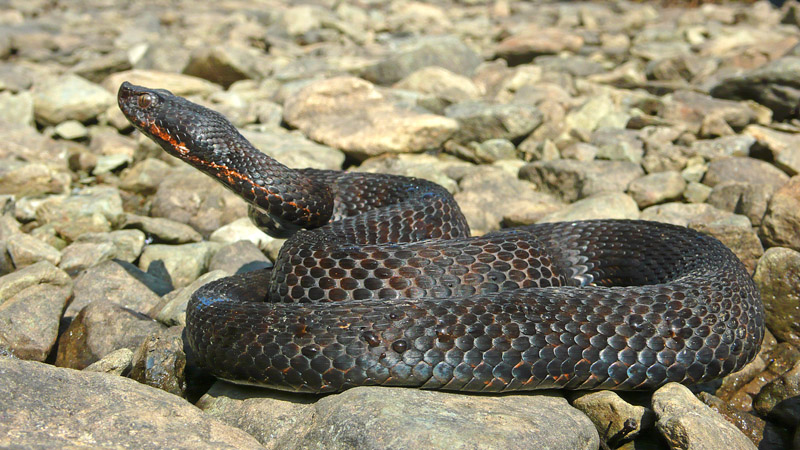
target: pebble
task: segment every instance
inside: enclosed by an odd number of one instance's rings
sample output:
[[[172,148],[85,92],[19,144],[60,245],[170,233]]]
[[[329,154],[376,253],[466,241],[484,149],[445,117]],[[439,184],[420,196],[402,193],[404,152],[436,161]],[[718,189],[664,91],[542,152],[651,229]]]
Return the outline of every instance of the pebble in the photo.
[[[139,260],[139,268],[146,271],[152,264],[158,262],[164,265],[173,286],[180,287],[188,285],[204,273],[208,266],[210,259],[219,247],[219,244],[211,242],[200,242],[177,245],[152,244],[145,247]]]
[[[800,252],[785,247],[772,247],[767,250],[759,261],[753,277],[760,290],[770,328],[774,335],[782,341],[791,343],[800,347],[800,311],[797,307],[800,301]]]
[[[68,120],[73,120],[84,123],[94,119],[115,103],[115,98],[108,90],[79,76],[71,74],[67,74],[59,77],[42,78],[35,83],[32,91],[35,117],[37,122],[44,125],[57,125]]]
[[[800,236],[797,232],[800,227],[800,176],[795,176],[776,191],[770,200],[761,225],[761,232],[767,245],[774,246],[784,246],[800,251]]]

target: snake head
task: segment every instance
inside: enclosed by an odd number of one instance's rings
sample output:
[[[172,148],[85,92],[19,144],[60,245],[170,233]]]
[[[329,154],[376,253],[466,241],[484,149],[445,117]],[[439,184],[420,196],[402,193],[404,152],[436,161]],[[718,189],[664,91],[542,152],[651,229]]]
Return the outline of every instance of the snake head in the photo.
[[[220,114],[202,106],[191,102],[164,89],[153,89],[135,85],[125,81],[120,87],[117,98],[120,109],[132,125],[156,142],[170,154],[193,163],[200,160],[214,160],[224,157],[223,152],[231,147],[219,141],[221,136],[239,136],[232,124]]]

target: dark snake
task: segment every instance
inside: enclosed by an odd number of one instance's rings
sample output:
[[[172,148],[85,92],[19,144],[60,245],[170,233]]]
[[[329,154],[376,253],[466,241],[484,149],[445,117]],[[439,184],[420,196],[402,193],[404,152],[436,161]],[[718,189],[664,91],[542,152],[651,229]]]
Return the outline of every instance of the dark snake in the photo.
[[[261,228],[275,236],[289,236],[271,269],[242,273],[207,284],[195,292],[187,308],[185,336],[200,364],[221,379],[299,392],[331,392],[364,385],[405,386],[447,390],[493,392],[554,388],[577,389],[652,389],[671,381],[690,384],[712,380],[738,370],[755,357],[764,334],[764,314],[759,292],[743,264],[720,241],[684,227],[648,221],[600,220],[537,224],[471,238],[466,220],[450,193],[432,182],[400,176],[310,169],[291,170],[253,147],[221,114],[164,91],[135,86],[125,82],[118,92],[119,107],[132,124],[171,154],[201,170],[243,198],[249,204],[249,216]]]

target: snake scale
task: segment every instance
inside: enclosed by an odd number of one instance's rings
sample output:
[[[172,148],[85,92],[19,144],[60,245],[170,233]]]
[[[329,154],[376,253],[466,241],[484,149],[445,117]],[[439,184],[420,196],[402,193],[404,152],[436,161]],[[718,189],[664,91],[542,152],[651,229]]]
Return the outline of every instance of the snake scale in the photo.
[[[288,237],[272,269],[242,273],[206,284],[195,292],[187,308],[186,337],[200,364],[221,379],[298,392],[332,392],[363,385],[406,386],[459,391],[498,392],[551,388],[578,389],[652,389],[671,381],[689,384],[715,379],[737,370],[755,357],[764,334],[764,314],[759,293],[743,264],[720,241],[684,227],[647,221],[599,220],[539,224],[472,237],[466,221],[452,195],[430,181],[392,175],[288,168],[254,148],[221,114],[164,91],[124,83],[119,89],[118,103],[127,120],[171,154],[201,170],[246,200],[254,224],[275,236]]]

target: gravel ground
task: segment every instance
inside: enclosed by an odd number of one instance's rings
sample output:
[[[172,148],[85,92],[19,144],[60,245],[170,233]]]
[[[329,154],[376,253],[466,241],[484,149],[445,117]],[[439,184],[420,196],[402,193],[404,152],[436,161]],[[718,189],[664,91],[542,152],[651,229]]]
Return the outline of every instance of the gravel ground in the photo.
[[[0,447],[362,449],[425,448],[674,449],[800,448],[800,110],[800,4],[791,1],[779,8],[766,1],[685,6],[684,2],[532,2],[474,0],[417,2],[398,0],[221,1],[141,0],[136,2],[9,0],[0,2],[0,396]],[[323,397],[287,394],[217,382],[187,360],[182,338],[187,298],[201,285],[239,271],[269,267],[281,244],[249,223],[245,203],[204,175],[170,157],[130,127],[116,106],[116,89],[124,81],[166,89],[224,113],[259,149],[290,166],[394,173],[434,180],[454,194],[475,233],[546,221],[604,218],[636,218],[681,224],[715,236],[729,246],[751,270],[764,298],[769,333],[757,358],[741,371],[715,383],[691,388],[670,384],[653,393],[567,392],[482,396],[392,388],[359,388]]]

